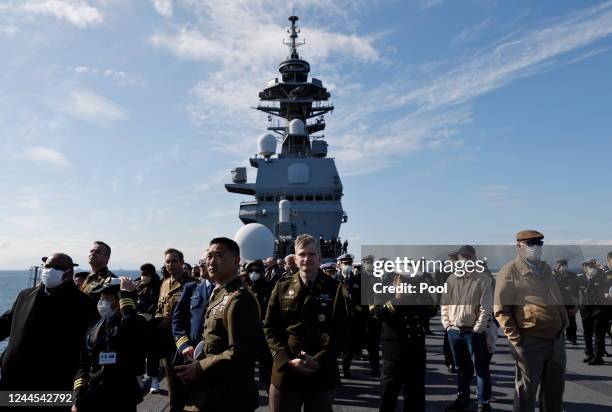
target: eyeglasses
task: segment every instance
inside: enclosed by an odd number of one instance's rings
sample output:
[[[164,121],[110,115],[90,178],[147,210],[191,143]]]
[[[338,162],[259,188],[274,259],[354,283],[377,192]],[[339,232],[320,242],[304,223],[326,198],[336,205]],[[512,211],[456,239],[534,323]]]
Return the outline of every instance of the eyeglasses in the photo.
[[[539,246],[541,246],[545,243],[540,239],[528,239],[530,240],[523,241],[523,243],[530,247],[538,245]]]

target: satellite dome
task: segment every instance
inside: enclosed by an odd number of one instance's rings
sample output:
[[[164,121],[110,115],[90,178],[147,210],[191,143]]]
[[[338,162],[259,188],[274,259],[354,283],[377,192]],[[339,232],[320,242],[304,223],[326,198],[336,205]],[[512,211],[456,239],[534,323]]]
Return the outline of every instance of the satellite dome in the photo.
[[[240,248],[241,260],[248,260],[250,261],[260,259],[264,260],[268,257],[273,256],[274,250],[274,237],[271,231],[264,225],[257,223],[251,223],[241,227],[236,233],[234,239],[238,244]]]
[[[260,155],[267,158],[271,156],[276,153],[276,148],[277,142],[275,137],[271,134],[262,134],[258,139],[258,151]]]
[[[304,122],[300,119],[294,119],[290,121],[289,126],[289,134],[292,135],[306,135]]]

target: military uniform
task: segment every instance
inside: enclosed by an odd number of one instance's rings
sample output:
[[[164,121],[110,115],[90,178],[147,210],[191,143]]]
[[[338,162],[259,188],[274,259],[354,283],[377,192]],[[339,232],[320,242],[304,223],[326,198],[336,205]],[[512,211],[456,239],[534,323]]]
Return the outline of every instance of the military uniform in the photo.
[[[594,360],[600,362],[605,352],[605,335],[608,321],[607,316],[607,310],[605,294],[610,289],[607,280],[601,271],[599,272],[590,279],[585,275],[578,277],[580,312],[583,324],[585,345],[585,353],[587,357],[584,362],[589,362]],[[593,335],[595,338],[595,343],[593,346]]]
[[[118,277],[106,267],[101,269],[88,275],[82,287],[81,286],[81,291],[93,297],[97,300],[99,296],[93,295],[91,291],[99,287],[105,282],[108,277],[114,278]]]
[[[161,357],[165,365],[168,379],[169,393],[171,411],[182,411],[186,394],[186,391],[180,380],[176,378],[173,368],[173,361],[176,351],[175,340],[172,333],[171,325],[172,317],[175,307],[181,296],[185,285],[190,282],[197,282],[196,279],[187,274],[182,274],[184,275],[177,279],[170,277],[163,279],[160,289],[160,293],[155,318],[158,323],[159,340]]]
[[[218,286],[213,292],[204,320],[204,346],[203,355],[198,358],[200,369],[198,380],[191,385],[186,404],[185,410],[213,412],[218,411],[252,411],[258,407],[258,393],[254,377],[255,354],[258,336],[261,336],[261,325],[258,305],[254,296],[237,276],[224,286]]]
[[[273,389],[280,392],[285,396],[294,395],[298,405],[316,401],[322,394],[330,392],[333,398],[333,390],[341,383],[336,358],[344,344],[348,315],[345,297],[342,291],[342,285],[319,270],[318,274],[309,287],[303,284],[299,271],[278,281],[272,293],[264,323],[264,330],[273,358],[271,396]],[[303,350],[318,361],[320,368],[311,375],[306,375],[293,370],[286,364],[291,360],[297,358]]]
[[[369,305],[370,313],[382,322],[382,346],[383,364],[381,380],[381,398],[380,411],[395,411],[398,395],[403,386],[404,403],[403,411],[425,411],[425,383],[426,361],[425,338],[425,323],[434,307],[434,302],[428,294],[413,294],[399,300],[395,298],[382,305]],[[415,278],[411,279],[407,283],[416,282]]]
[[[344,287],[349,316],[349,328],[345,346],[344,345],[342,359],[343,371],[345,378],[351,378],[350,369],[351,363],[354,355],[361,353],[362,345],[368,313],[361,304],[361,278],[353,273],[348,274],[350,275],[337,274],[336,279],[341,282]]]
[[[559,286],[560,289],[563,294],[565,300],[569,300],[569,302],[565,302],[566,305],[576,305],[578,301],[578,282],[576,273],[567,270],[563,273],[557,270],[553,270],[553,276]],[[577,332],[576,315],[568,314],[569,321],[569,325],[566,330],[566,337],[571,343],[576,344],[577,339],[576,332]]]
[[[80,366],[75,378],[74,387],[77,408],[79,412],[110,411],[136,411],[136,405],[142,401],[142,395],[136,377],[139,366],[139,362],[142,358],[140,352],[144,327],[144,320],[136,315],[135,293],[120,291],[119,296],[120,310],[108,319],[101,318],[88,332],[81,355]]]

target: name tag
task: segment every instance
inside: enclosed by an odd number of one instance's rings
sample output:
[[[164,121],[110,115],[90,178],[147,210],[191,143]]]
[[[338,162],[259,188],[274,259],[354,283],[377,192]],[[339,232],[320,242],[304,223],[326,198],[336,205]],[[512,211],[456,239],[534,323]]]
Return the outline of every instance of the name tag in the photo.
[[[99,357],[99,365],[109,365],[116,364],[117,358],[116,360],[117,356],[116,352],[100,352]]]

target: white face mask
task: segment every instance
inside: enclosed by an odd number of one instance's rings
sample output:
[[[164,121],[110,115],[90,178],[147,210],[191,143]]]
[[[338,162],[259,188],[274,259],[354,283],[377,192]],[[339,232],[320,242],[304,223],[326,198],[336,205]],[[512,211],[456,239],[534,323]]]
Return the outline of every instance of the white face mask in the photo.
[[[344,265],[342,268],[342,273],[346,276],[347,276],[353,272],[353,268],[352,265]]]
[[[258,272],[253,272],[255,271],[251,272],[250,271],[249,276],[250,280],[253,282],[257,281],[260,277],[262,275]]]
[[[590,278],[596,275],[597,273],[597,269],[595,268],[588,268],[586,271],[586,275]]]
[[[54,288],[60,285],[63,281],[63,276],[65,272],[58,269],[50,268],[44,268],[41,275],[41,280],[44,285],[48,288]]]
[[[522,250],[522,254],[525,259],[532,262],[535,262],[539,261],[542,255],[542,246],[540,245],[535,245],[533,246],[525,246]]]
[[[117,310],[112,307],[112,302],[100,299],[97,305],[98,311],[100,314],[102,318],[108,319],[112,317],[112,316],[116,311]]]

